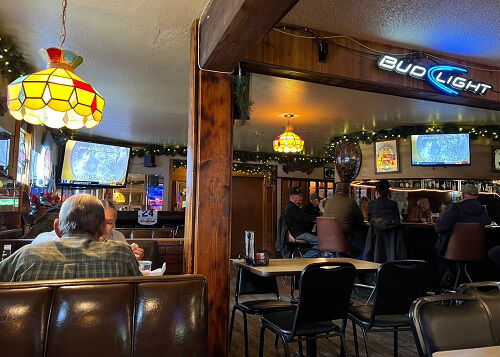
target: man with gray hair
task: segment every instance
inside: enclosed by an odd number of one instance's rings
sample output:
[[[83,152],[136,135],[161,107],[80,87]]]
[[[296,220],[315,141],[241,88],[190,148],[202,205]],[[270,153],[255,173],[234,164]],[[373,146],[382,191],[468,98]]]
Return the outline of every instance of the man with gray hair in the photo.
[[[416,203],[416,206],[412,207],[408,212],[407,221],[409,222],[428,223],[432,223],[432,212],[430,209],[430,201],[426,198],[419,198]]]
[[[96,197],[86,194],[82,194],[69,197],[63,204],[59,216],[54,223],[55,231],[60,240],[25,246],[0,263],[0,281],[24,281],[81,278],[106,277],[141,276],[137,260],[128,244],[116,241],[98,242],[100,238],[106,230],[104,207]]]

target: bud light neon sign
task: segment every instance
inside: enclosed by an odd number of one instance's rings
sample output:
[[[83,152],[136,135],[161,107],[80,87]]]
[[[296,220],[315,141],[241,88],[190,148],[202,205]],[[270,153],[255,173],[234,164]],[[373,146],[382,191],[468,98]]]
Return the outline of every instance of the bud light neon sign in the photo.
[[[467,73],[468,69],[452,65],[437,65],[427,68],[399,58],[385,54],[378,61],[379,68],[389,71],[393,71],[403,75],[408,75],[417,79],[426,80],[438,90],[448,95],[458,96],[460,91],[466,91],[481,95],[485,94],[493,87],[487,83],[477,82],[460,76],[460,74]]]

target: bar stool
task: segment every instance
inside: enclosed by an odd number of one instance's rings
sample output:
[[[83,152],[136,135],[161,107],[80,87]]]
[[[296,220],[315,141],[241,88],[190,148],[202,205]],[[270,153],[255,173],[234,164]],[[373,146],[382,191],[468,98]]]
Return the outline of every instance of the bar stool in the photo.
[[[298,252],[299,256],[302,257],[302,253],[301,248],[303,249],[307,246],[311,247],[310,246],[310,245],[307,241],[300,239],[295,239],[287,229],[286,238],[286,242],[292,244],[294,248],[293,247],[292,258],[296,257],[295,256],[295,253]]]
[[[446,251],[443,257],[448,260],[456,262],[457,272],[453,291],[456,291],[462,271],[462,264],[466,276],[470,282],[473,282],[467,270],[467,262],[480,262],[486,260],[485,235],[484,226],[480,223],[471,223],[457,222],[454,226],[452,232]]]
[[[343,253],[352,253],[353,250],[352,247],[345,237],[341,225],[335,218],[331,217],[317,217],[317,226],[318,244],[320,252],[333,252],[342,254]]]

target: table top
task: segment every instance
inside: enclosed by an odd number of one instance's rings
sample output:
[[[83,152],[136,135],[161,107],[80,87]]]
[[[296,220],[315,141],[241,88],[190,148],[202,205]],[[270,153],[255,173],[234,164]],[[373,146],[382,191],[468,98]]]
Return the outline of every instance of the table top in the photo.
[[[237,266],[253,272],[255,274],[266,277],[273,276],[290,276],[299,275],[305,267],[313,263],[330,262],[348,262],[353,264],[358,271],[369,272],[375,272],[381,264],[349,258],[298,258],[296,259],[270,259],[269,265],[265,266],[255,266],[247,265],[243,259],[231,259],[232,263]]]
[[[433,357],[489,357],[500,356],[500,346],[490,346],[492,347],[487,347],[468,349],[448,351],[442,351],[433,353]]]

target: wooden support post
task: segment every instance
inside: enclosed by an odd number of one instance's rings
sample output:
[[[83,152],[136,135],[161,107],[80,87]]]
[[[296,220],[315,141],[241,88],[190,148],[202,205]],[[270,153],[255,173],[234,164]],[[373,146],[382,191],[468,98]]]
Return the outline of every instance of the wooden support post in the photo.
[[[209,72],[199,70],[196,61],[197,20],[192,28],[190,105],[187,174],[187,199],[185,233],[185,272],[201,274],[207,278],[208,286],[209,332],[209,356],[226,356],[229,312],[229,261],[231,214],[232,135],[232,75]]]

